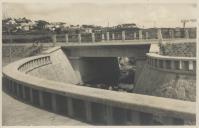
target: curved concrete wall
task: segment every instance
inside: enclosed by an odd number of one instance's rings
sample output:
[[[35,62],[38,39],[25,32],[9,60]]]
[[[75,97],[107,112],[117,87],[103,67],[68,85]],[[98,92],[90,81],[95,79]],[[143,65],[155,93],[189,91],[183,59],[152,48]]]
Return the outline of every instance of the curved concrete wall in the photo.
[[[53,54],[43,55],[27,58],[13,63],[6,66],[3,70],[3,89],[17,98],[24,101],[36,106],[58,113],[65,114],[70,117],[77,118],[90,123],[97,122],[104,125],[105,124],[111,125],[116,124],[131,125],[147,125],[156,124],[154,120],[156,115],[166,118],[168,120],[164,124],[170,125],[172,124],[181,125],[191,120],[195,125],[195,102],[191,102],[158,97],[129,93],[121,93],[114,91],[100,89],[87,87],[83,86],[74,86],[74,84],[53,81],[38,77],[34,77],[25,73],[28,69],[32,69],[28,71],[33,71],[46,66],[53,65],[51,55],[53,56]],[[37,68],[32,68],[34,66]]]
[[[178,99],[182,100],[195,101],[196,99],[196,69],[196,59],[194,58],[182,57],[175,57],[163,56],[155,54],[148,54],[148,64],[145,65],[136,83],[135,92],[138,93],[151,95]]]
[[[59,47],[58,49],[51,53],[50,52],[51,63],[50,65],[42,66],[44,67],[37,68],[27,73],[30,75],[45,79],[56,81],[67,83],[77,84],[80,83],[80,78],[79,80],[75,73],[72,66],[67,57]]]

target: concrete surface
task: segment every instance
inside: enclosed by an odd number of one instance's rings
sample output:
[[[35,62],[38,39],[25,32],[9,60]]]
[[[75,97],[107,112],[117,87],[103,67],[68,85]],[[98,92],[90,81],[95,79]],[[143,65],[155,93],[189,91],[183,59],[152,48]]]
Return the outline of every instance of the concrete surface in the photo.
[[[27,126],[50,125],[89,125],[89,124],[79,121],[66,117],[49,112],[35,107],[15,99],[9,95],[4,92],[2,92],[2,125],[5,126]]]
[[[50,54],[51,58],[51,60],[52,64],[38,68],[35,69],[28,73],[31,75],[42,78],[50,80],[59,81],[65,83],[77,84],[81,82],[80,81],[76,75],[74,71],[72,66],[67,57],[60,48],[54,52]]]
[[[128,109],[132,109],[136,111],[150,113],[155,113],[167,116],[170,116],[178,118],[187,119],[185,118],[194,119],[195,117],[195,102],[191,102],[171,99],[152,96],[141,95],[132,93],[119,93],[115,91],[113,91],[101,89],[92,88],[84,86],[74,86],[73,84],[69,84],[42,79],[21,73],[17,71],[17,67],[22,63],[29,60],[36,58],[34,57],[30,57],[32,58],[27,58],[16,62],[11,64],[4,68],[4,74],[6,74],[6,77],[9,77],[15,80],[15,82],[19,83],[23,81],[23,84],[30,87],[38,88],[43,88],[44,91],[48,91],[53,92],[56,90],[56,93],[74,98],[75,98],[92,102],[96,102],[101,103],[108,105],[111,105]],[[170,104],[169,106],[167,105]]]
[[[160,54],[163,55],[170,56],[185,57],[196,57],[196,43],[183,43],[181,44],[165,44],[160,47]]]
[[[164,72],[160,71],[150,68],[149,65],[145,65],[142,72],[141,73],[139,79],[137,80],[134,92],[137,93],[164,97],[177,99],[191,101],[195,101],[196,99],[196,75],[177,74],[178,73]],[[147,87],[146,85],[147,82]]]

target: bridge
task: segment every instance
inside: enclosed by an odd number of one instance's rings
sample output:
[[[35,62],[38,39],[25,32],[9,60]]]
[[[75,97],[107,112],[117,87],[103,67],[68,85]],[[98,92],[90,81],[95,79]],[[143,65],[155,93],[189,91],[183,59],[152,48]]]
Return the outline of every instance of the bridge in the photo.
[[[114,81],[118,74],[118,64],[116,57],[124,56],[136,58],[136,91],[142,93],[141,87],[143,79],[143,76],[147,73],[143,71],[143,67],[155,73],[158,71],[162,73],[162,77],[167,77],[167,75],[172,73],[182,75],[191,75],[195,76],[196,68],[196,57],[173,57],[160,55],[158,54],[159,50],[157,47],[159,41],[174,43],[191,42],[196,42],[192,39],[161,40],[161,38],[158,40],[120,41],[113,43],[109,41],[101,43],[81,43],[75,44],[54,42],[53,45],[57,46],[45,52],[41,55],[26,58],[7,65],[3,70],[3,89],[7,92],[13,94],[18,99],[47,110],[57,113],[61,113],[67,116],[88,122],[92,124],[109,125],[153,125],[158,124],[169,125],[173,125],[194,124],[196,119],[196,103],[194,102],[146,95],[133,93],[127,93],[82,86],[78,86],[78,83],[99,79]],[[160,116],[165,120],[161,123],[154,119]]]

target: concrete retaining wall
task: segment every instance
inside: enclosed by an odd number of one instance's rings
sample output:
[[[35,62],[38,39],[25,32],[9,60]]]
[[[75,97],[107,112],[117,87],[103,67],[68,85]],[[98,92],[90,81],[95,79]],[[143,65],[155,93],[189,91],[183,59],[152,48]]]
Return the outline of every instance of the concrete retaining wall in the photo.
[[[160,49],[160,54],[162,55],[171,56],[190,57],[196,57],[196,43],[180,43],[176,44],[166,44],[161,46]]]
[[[145,66],[136,84],[135,93],[138,93],[151,95],[164,97],[171,98],[179,99],[183,100],[194,101],[196,100],[196,76],[193,75],[177,74],[172,73],[168,72],[164,72],[153,69],[146,65]]]
[[[135,93],[138,93],[151,95],[178,99],[182,100],[195,101],[196,99],[196,60],[195,58],[181,57],[175,57],[163,56],[155,54],[148,54],[148,60],[147,58],[148,63],[146,64],[145,65],[137,81],[136,82]]]
[[[157,124],[155,119],[156,115],[166,118],[167,122],[163,123],[164,124],[182,125],[186,123],[186,121],[193,121],[192,125],[195,124],[195,102],[184,101],[158,97],[129,93],[121,93],[114,91],[100,89],[87,87],[83,86],[75,86],[72,84],[62,82],[58,82],[46,79],[39,77],[34,77],[23,72],[20,67],[24,64],[25,68],[28,68],[35,65],[33,64],[41,64],[45,60],[48,65],[59,64],[61,66],[58,54],[62,53],[59,48],[57,51],[51,54],[44,55],[28,58],[15,62],[4,67],[3,72],[3,89],[7,92],[11,94],[15,97],[26,102],[44,109],[58,113],[67,113],[67,117],[68,116],[92,123],[96,124],[96,122],[103,125],[107,124],[108,125],[122,124],[129,125],[148,125]],[[33,60],[37,63],[28,63]],[[70,64],[66,60],[65,63]],[[48,63],[50,59],[51,63]],[[37,68],[33,69],[37,71]]]
[[[57,49],[59,50],[53,52],[50,54],[51,58],[51,60],[52,64],[48,65],[35,69],[28,73],[28,74],[45,79],[51,80],[58,81],[66,83],[78,84],[80,81],[76,75],[74,71],[72,66],[67,57],[63,52],[61,49]]]

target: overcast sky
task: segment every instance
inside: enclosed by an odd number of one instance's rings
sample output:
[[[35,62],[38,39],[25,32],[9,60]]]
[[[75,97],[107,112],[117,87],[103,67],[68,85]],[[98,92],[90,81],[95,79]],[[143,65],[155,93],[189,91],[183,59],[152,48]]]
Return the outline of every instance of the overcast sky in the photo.
[[[121,4],[115,3],[116,4],[106,3],[101,4],[89,3],[47,3],[49,4],[41,3],[3,3],[3,16],[17,18],[21,17],[25,17],[34,20],[40,20],[38,19],[45,20],[51,22],[65,22],[69,24],[80,24],[78,25],[87,24],[91,24],[105,26],[111,26],[124,23],[135,23],[141,27],[178,27],[182,26],[181,19],[195,19],[197,10],[195,4],[141,4],[125,3]],[[187,23],[187,26],[195,26],[196,23]]]

